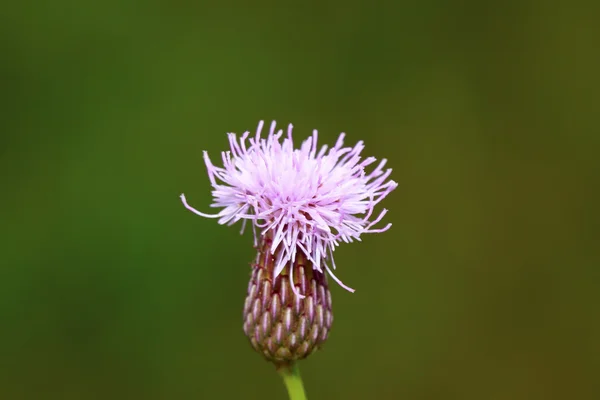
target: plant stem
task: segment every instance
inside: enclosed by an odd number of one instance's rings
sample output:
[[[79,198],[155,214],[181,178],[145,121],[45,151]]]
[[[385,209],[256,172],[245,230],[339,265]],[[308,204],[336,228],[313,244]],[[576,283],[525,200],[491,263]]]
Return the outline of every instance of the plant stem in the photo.
[[[289,395],[290,400],[305,400],[307,399],[300,374],[299,368],[296,363],[290,364],[292,365],[281,366],[278,370],[283,379]]]

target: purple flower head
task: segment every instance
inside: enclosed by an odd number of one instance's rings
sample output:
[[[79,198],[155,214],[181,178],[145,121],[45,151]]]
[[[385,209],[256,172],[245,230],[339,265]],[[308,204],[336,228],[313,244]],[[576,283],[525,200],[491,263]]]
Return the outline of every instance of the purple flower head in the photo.
[[[282,142],[283,130],[276,131],[276,121],[272,122],[267,139],[260,137],[264,122],[260,121],[254,138],[248,138],[250,133],[246,131],[238,141],[235,133],[228,134],[231,151],[222,152],[223,167],[215,167],[204,150],[204,158],[213,191],[214,203],[210,206],[222,208],[217,214],[205,214],[191,207],[182,193],[181,200],[186,208],[200,216],[219,219],[219,224],[231,225],[242,219],[242,233],[246,223],[250,219],[253,228],[255,245],[257,244],[257,227],[261,236],[270,235],[272,242],[270,250],[275,258],[275,277],[279,275],[287,264],[295,261],[298,251],[302,252],[319,273],[325,269],[336,282],[349,291],[355,291],[344,285],[331,271],[336,268],[333,257],[333,252],[340,242],[350,242],[360,239],[360,234],[384,232],[390,228],[391,223],[382,228],[374,228],[382,219],[388,210],[383,209],[377,217],[372,219],[374,207],[393,190],[397,187],[397,183],[388,179],[392,169],[383,169],[386,163],[385,158],[368,174],[364,169],[377,160],[373,157],[362,159],[360,154],[364,147],[362,140],[353,147],[342,147],[345,133],[341,133],[334,147],[328,150],[328,146],[317,147],[317,129],[298,149],[294,148],[292,136],[292,123],[288,126],[287,135]],[[292,284],[295,294],[301,296]]]

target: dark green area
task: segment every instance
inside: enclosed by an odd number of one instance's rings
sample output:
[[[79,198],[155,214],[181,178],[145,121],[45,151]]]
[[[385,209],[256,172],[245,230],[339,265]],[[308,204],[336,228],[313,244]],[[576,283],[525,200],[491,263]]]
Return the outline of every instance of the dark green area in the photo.
[[[332,143],[345,130],[349,145],[364,139],[367,154],[388,159],[399,188],[383,202],[394,225],[386,234],[365,236],[362,242],[340,247],[337,253],[338,277],[357,290],[353,295],[333,286],[335,321],[327,347],[301,364],[309,399],[600,399],[600,362],[599,179],[599,7],[579,2],[510,1],[506,2],[369,2],[158,2],[57,0],[52,2],[10,2],[0,10],[1,88],[0,135],[1,220],[0,280],[0,399],[284,399],[285,389],[274,369],[253,352],[242,332],[242,308],[253,251],[251,237],[186,212],[177,198],[182,191],[196,208],[207,210],[212,198],[201,151],[208,150],[216,162],[228,145],[225,132],[253,130],[259,119],[294,122],[297,143],[318,128],[322,143]]]

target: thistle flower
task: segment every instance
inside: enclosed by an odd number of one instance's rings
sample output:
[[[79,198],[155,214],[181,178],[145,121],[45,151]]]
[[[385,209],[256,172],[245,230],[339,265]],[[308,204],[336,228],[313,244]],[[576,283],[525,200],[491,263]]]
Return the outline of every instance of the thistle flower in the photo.
[[[272,122],[267,138],[260,138],[264,123],[260,121],[254,138],[246,131],[239,140],[234,133],[228,133],[230,150],[222,153],[223,167],[214,166],[206,151],[204,157],[215,203],[210,206],[222,209],[217,214],[206,214],[190,206],[182,193],[181,200],[186,208],[200,216],[218,219],[219,224],[233,225],[242,219],[242,234],[247,221],[251,222],[257,254],[252,270],[244,311],[244,330],[254,348],[277,365],[290,364],[309,355],[326,340],[333,318],[327,280],[328,275],[345,289],[354,292],[334,275],[335,265],[333,254],[339,243],[357,241],[363,233],[380,233],[390,228],[391,223],[379,229],[375,227],[387,213],[386,208],[373,219],[374,207],[393,190],[397,187],[397,183],[388,179],[392,169],[384,170],[385,158],[368,173],[364,169],[376,161],[374,157],[360,158],[364,144],[361,140],[353,147],[343,147],[344,132],[340,134],[336,144],[330,149],[325,145],[319,149],[317,145],[317,130],[298,149],[294,149],[291,123],[287,129],[287,136],[282,140],[283,130],[276,130],[276,121]]]

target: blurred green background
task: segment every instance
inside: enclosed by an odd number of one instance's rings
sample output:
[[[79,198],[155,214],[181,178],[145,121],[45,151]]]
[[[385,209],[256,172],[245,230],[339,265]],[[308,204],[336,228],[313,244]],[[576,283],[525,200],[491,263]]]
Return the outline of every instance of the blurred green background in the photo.
[[[215,161],[228,145],[225,133],[254,130],[259,119],[294,122],[297,144],[319,128],[321,143],[333,143],[340,131],[347,132],[347,144],[366,140],[365,154],[388,159],[399,188],[383,202],[394,228],[337,250],[338,277],[357,290],[353,295],[333,284],[335,323],[326,347],[301,364],[309,399],[600,399],[600,367],[599,174],[599,8],[592,3],[525,1],[324,2],[80,1],[58,0],[54,2],[9,2],[0,11],[2,99],[0,148],[2,235],[0,290],[0,399],[285,399],[286,391],[275,371],[252,350],[242,332],[242,309],[253,251],[250,236],[188,213],[177,198],[182,191],[198,209],[207,210],[212,198],[201,151],[207,149]]]

